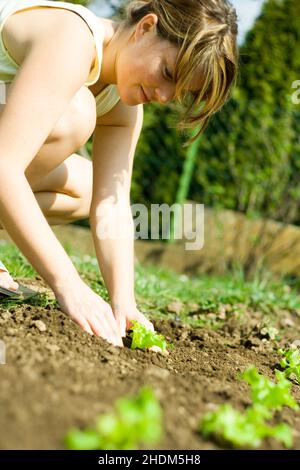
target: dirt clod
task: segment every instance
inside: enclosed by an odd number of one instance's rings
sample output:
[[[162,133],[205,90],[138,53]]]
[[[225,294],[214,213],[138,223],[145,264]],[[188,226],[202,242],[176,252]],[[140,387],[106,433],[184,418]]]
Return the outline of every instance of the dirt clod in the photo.
[[[40,320],[37,320],[33,322],[33,323],[38,330],[42,332],[46,331],[47,328],[44,322]]]

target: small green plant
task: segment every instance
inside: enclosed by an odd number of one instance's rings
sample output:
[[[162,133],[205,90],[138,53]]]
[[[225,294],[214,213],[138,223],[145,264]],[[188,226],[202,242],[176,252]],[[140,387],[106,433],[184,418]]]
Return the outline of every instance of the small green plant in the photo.
[[[143,349],[147,349],[153,346],[157,346],[164,352],[169,348],[173,347],[173,344],[168,343],[163,335],[157,333],[147,329],[144,325],[134,320],[132,321],[133,327],[132,325],[131,339],[132,337],[131,349],[137,349],[135,348]]]
[[[298,409],[298,405],[290,393],[291,383],[285,378],[285,374],[277,370],[275,372],[277,380],[277,384],[257,372],[257,370],[253,365],[241,374],[241,378],[247,382],[251,387],[251,395],[253,403],[262,405],[269,409],[279,410],[284,406],[288,406],[296,410]]]
[[[94,427],[83,430],[73,429],[69,431],[65,438],[65,443],[68,448],[74,450],[133,450],[138,449],[139,444],[148,445],[153,445],[160,441],[163,436],[162,419],[162,410],[151,388],[144,387],[135,398],[130,398],[124,397],[117,400],[115,404],[115,411],[98,417]]]
[[[292,446],[292,435],[291,430],[286,424],[281,423],[274,427],[268,426],[264,420],[272,418],[272,413],[264,407],[257,405],[248,408],[244,414],[236,410],[229,404],[223,404],[216,411],[208,413],[204,416],[200,426],[201,433],[206,437],[212,434],[220,441],[225,441],[230,443],[236,447],[246,446],[255,448],[260,446],[264,438],[268,437],[272,437],[283,443],[288,448]]]
[[[216,411],[208,413],[203,417],[199,428],[201,433],[206,437],[212,434],[218,439],[229,443],[237,447],[245,446],[258,447],[265,437],[272,437],[283,443],[287,447],[292,447],[292,431],[290,427],[283,422],[275,426],[271,426],[266,422],[271,419],[275,410],[279,410],[285,405],[297,410],[298,406],[296,402],[290,393],[291,383],[285,377],[283,372],[275,371],[277,383],[273,382],[259,373],[255,367],[251,366],[242,373],[239,377],[247,382],[251,387],[252,406],[248,407],[244,413],[237,411],[230,404],[221,405]]]
[[[296,379],[299,385],[300,383],[300,352],[296,349],[290,349],[285,351],[281,349],[277,350],[283,357],[280,362],[280,366],[284,369],[284,373],[287,378],[291,377]]]
[[[270,339],[275,341],[279,339],[279,334],[278,336],[279,330],[274,327],[269,325],[265,325],[260,331],[261,334],[265,336],[268,336]]]

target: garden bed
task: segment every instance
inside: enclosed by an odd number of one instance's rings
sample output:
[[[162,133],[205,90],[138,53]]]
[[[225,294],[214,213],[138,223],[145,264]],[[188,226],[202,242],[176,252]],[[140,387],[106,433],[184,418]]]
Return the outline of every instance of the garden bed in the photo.
[[[264,313],[257,311],[245,311],[242,318],[224,308],[222,325],[216,331],[206,327],[194,328],[175,320],[153,319],[156,329],[175,345],[168,356],[139,350],[131,350],[127,339],[125,349],[115,348],[100,338],[91,337],[80,330],[64,313],[50,305],[43,307],[31,305],[27,303],[9,308],[0,305],[0,337],[6,344],[6,365],[0,365],[1,380],[0,395],[0,420],[1,424],[0,449],[64,449],[63,437],[71,427],[85,427],[90,425],[96,416],[111,410],[116,399],[125,395],[134,395],[146,384],[152,386],[164,412],[165,437],[156,448],[161,449],[212,449],[221,448],[214,441],[203,439],[198,432],[198,424],[205,412],[215,409],[217,405],[228,402],[241,411],[251,402],[248,385],[236,377],[252,363],[263,374],[274,380],[274,371],[279,361],[278,347],[288,347],[300,338],[300,316],[295,312],[282,312],[277,325],[280,330],[280,339],[274,342],[260,332],[260,324]],[[300,413],[285,407],[280,413],[275,414],[274,422],[284,421],[294,429],[294,449],[300,449]],[[281,449],[281,444],[268,438],[261,447],[265,449]],[[42,281],[21,279],[22,283],[35,288],[43,285]],[[300,387],[293,382],[292,394],[300,404]]]

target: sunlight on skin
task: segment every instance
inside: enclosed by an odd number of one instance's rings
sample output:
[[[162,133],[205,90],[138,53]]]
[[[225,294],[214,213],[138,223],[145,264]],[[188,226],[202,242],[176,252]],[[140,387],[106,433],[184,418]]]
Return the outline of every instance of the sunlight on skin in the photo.
[[[165,39],[164,41],[157,37],[156,28],[158,16],[152,13],[145,16],[135,27],[130,30],[122,32],[118,31],[118,23],[111,20],[99,18],[105,32],[103,56],[100,79],[103,84],[117,84],[119,93],[122,101],[129,106],[134,106],[146,102],[143,97],[142,88],[149,101],[164,104],[173,101],[176,85],[173,79],[175,66],[178,52],[178,48]],[[199,70],[190,86],[190,91],[198,91],[201,86],[201,74]]]

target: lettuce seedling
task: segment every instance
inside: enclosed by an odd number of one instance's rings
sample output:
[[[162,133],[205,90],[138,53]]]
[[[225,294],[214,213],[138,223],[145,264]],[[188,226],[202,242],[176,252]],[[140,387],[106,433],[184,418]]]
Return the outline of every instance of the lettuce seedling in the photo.
[[[253,403],[262,405],[269,409],[279,410],[284,406],[288,406],[296,410],[298,409],[298,405],[290,393],[291,384],[285,377],[284,373],[277,370],[275,372],[278,383],[275,383],[257,372],[257,370],[254,366],[250,366],[240,377],[244,380],[251,386],[251,395]]]
[[[132,325],[131,339],[132,337],[131,349],[137,349],[135,348],[143,349],[147,349],[153,346],[157,346],[164,352],[169,348],[173,347],[173,344],[168,343],[163,335],[152,331],[148,329],[142,324],[134,320],[132,321],[133,327]]]
[[[88,428],[84,430],[75,429],[71,429],[66,436],[64,440],[67,448],[73,450],[96,450],[100,449],[101,441],[100,437],[97,431],[93,429]]]
[[[98,417],[95,426],[82,431],[74,429],[70,430],[66,436],[65,441],[67,448],[74,450],[130,450],[138,449],[140,444],[152,446],[161,440],[163,436],[162,419],[162,411],[159,403],[155,397],[153,391],[145,386],[135,398],[121,398],[115,402],[115,411]]]
[[[270,336],[268,337],[272,340],[276,340],[278,339],[278,335],[279,331],[276,328],[269,325],[265,326],[260,330],[260,332],[261,334],[265,336]]]
[[[221,439],[232,444],[237,447],[245,446],[258,447],[266,436],[275,438],[289,448],[292,446],[292,429],[283,422],[273,427],[266,422],[272,418],[275,410],[280,410],[284,405],[298,410],[298,405],[290,394],[291,383],[285,377],[283,372],[276,371],[277,384],[273,382],[259,373],[255,367],[251,366],[239,377],[243,379],[251,386],[251,396],[253,405],[246,409],[245,413],[241,413],[234,409],[230,404],[221,405],[217,411],[206,414],[203,418],[200,425],[200,431],[205,437],[212,434],[220,441]]]
[[[276,439],[289,449],[292,445],[292,431],[288,425],[281,423],[273,427],[266,424],[265,420],[272,418],[272,413],[264,407],[257,405],[248,408],[245,413],[241,413],[228,404],[223,404],[216,411],[207,413],[202,419],[200,426],[200,431],[205,438],[213,434],[219,441],[224,441],[231,444],[236,447],[246,446],[255,448],[260,446],[264,438],[268,437],[272,437]]]
[[[280,365],[284,370],[285,368],[284,373],[287,378],[291,377],[296,379],[299,385],[300,383],[300,354],[298,350],[296,349],[291,349],[284,351],[281,349],[278,350],[279,354],[283,355],[283,359],[280,361]]]

